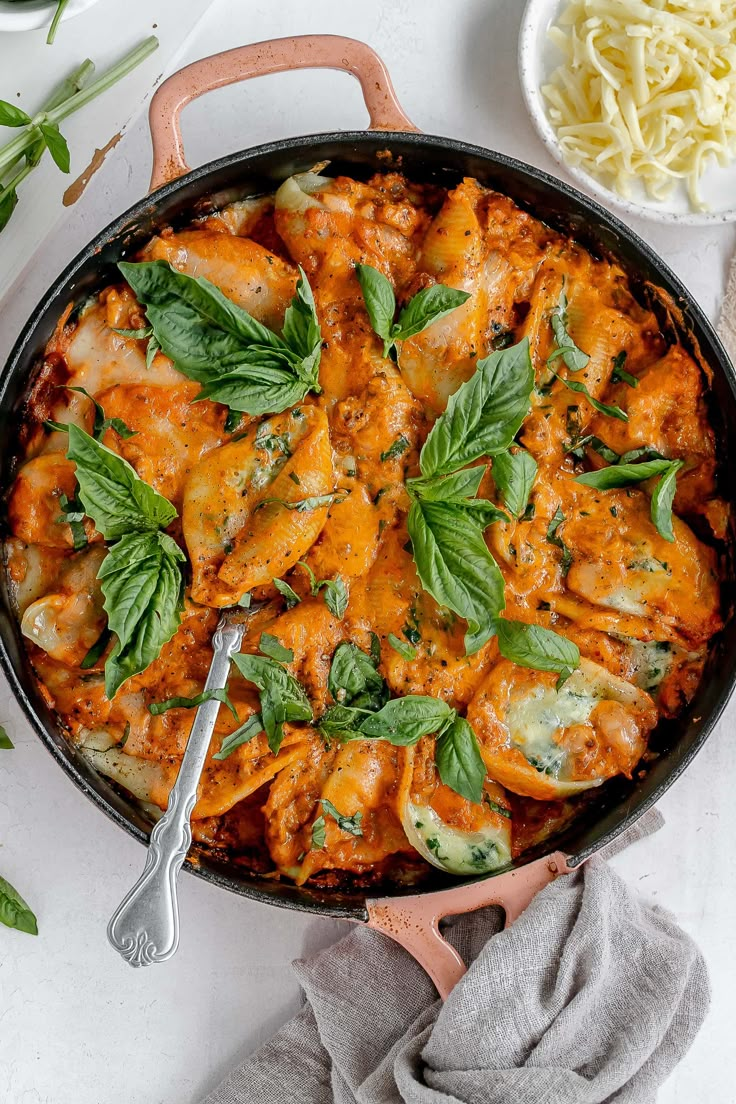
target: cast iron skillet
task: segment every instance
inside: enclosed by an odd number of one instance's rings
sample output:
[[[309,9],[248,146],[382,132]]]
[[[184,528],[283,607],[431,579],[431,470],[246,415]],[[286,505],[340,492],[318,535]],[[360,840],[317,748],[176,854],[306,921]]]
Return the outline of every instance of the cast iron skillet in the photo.
[[[78,303],[119,277],[113,266],[163,227],[182,225],[209,208],[243,196],[271,192],[288,176],[329,160],[331,173],[366,178],[378,170],[399,166],[409,179],[452,187],[467,175],[507,195],[542,221],[576,238],[595,254],[613,257],[623,266],[639,295],[651,302],[653,288],[661,289],[672,305],[666,321],[712,370],[711,418],[719,441],[722,471],[734,470],[729,428],[736,425],[736,373],[704,314],[672,272],[630,229],[590,199],[541,171],[500,154],[450,139],[419,134],[399,108],[382,61],[364,44],[334,36],[310,36],[245,46],[192,64],[164,82],[151,103],[154,191],[96,236],[58,278],[24,328],[5,369],[0,390],[0,484],[7,489],[13,477],[15,436],[37,360],[68,302]],[[733,617],[714,643],[702,684],[692,704],[676,722],[658,726],[652,746],[661,753],[639,778],[609,781],[570,828],[524,856],[507,873],[462,882],[437,873],[422,891],[395,889],[378,901],[363,893],[331,892],[272,882],[201,855],[190,855],[187,868],[213,883],[265,903],[370,923],[404,944],[426,968],[444,996],[464,971],[464,964],[439,934],[438,918],[494,903],[503,904],[510,922],[547,881],[575,867],[641,816],[685,769],[715,726],[736,680],[736,631]],[[360,80],[371,120],[371,130],[302,137],[261,145],[189,171],[183,156],[177,117],[184,104],[204,91],[253,76],[299,67],[332,67],[350,72]],[[37,689],[0,572],[0,662],[14,692],[39,736],[76,785],[117,823],[145,844],[151,826],[137,806],[96,773],[66,739]],[[736,490],[723,482],[719,491],[736,506]]]

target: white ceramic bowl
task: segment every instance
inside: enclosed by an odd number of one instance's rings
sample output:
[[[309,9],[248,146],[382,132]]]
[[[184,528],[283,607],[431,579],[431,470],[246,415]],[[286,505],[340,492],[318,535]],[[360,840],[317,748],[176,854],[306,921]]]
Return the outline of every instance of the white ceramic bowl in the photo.
[[[57,0],[28,0],[22,3],[12,3],[5,0],[0,0],[0,32],[27,31],[49,26],[57,6]],[[70,0],[61,17],[62,22],[84,12],[99,0]]]
[[[701,180],[701,194],[711,209],[706,212],[695,212],[690,209],[684,187],[677,188],[666,201],[657,201],[648,196],[637,180],[632,187],[632,199],[626,199],[580,168],[567,163],[562,155],[556,133],[548,117],[541,86],[559,61],[558,52],[549,41],[547,32],[566,0],[527,0],[519,38],[519,72],[523,92],[531,118],[543,142],[553,156],[582,187],[609,205],[631,214],[665,223],[695,226],[736,221],[736,162],[724,168],[714,164],[707,169]]]

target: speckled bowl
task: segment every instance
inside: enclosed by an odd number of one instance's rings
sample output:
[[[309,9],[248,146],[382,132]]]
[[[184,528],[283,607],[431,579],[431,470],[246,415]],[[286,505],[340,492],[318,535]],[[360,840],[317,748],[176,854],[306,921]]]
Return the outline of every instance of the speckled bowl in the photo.
[[[541,92],[541,86],[558,61],[558,52],[548,38],[548,30],[567,0],[527,0],[520,32],[518,53],[519,75],[526,104],[535,127],[545,146],[582,189],[600,199],[604,204],[633,215],[664,223],[696,226],[736,221],[736,161],[727,167],[711,165],[702,177],[701,192],[711,209],[706,212],[691,211],[684,187],[676,189],[666,201],[657,201],[648,196],[642,186],[635,182],[630,199],[622,196],[582,169],[569,164],[563,156],[556,133],[547,113],[546,103]]]

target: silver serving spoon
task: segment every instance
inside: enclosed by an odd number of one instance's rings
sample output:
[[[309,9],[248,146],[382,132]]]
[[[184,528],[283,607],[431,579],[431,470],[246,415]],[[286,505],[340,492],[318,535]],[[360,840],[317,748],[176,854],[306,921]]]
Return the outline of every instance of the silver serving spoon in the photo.
[[[167,960],[175,954],[179,940],[179,919],[176,881],[192,841],[190,818],[197,797],[198,785],[221,702],[212,698],[198,707],[176,781],[170,793],[166,811],[151,832],[146,862],[142,875],[125,897],[111,918],[107,931],[109,942],[132,966],[137,967]],[[213,656],[204,690],[224,688],[227,683],[232,655],[239,651],[249,616],[266,603],[260,602],[246,609],[224,609],[212,638]]]

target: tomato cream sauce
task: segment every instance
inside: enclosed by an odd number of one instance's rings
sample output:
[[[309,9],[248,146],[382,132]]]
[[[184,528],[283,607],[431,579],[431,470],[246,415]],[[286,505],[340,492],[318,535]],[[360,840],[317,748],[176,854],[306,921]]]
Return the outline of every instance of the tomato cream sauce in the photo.
[[[348,178],[294,177],[271,199],[235,203],[182,231],[164,230],[139,255],[209,281],[258,320],[279,333],[302,266],[313,290],[322,334],[319,392],[279,414],[227,420],[227,408],[210,400],[159,351],[147,364],[145,339],[118,332],[145,329],[145,312],[123,280],[60,321],[30,393],[21,434],[23,454],[8,499],[6,561],[11,591],[40,688],[69,736],[95,767],[154,812],[166,807],[195,713],[182,707],[152,716],[150,703],[202,692],[219,610],[250,592],[267,602],[250,620],[242,650],[256,654],[263,631],[294,653],[287,669],[303,686],[317,717],[333,703],[328,684],[332,655],[347,640],[367,652],[378,637],[381,673],[392,695],[429,695],[447,702],[473,725],[487,772],[483,803],[475,805],[441,783],[435,764],[433,735],[408,748],[371,740],[328,741],[309,723],[288,723],[276,756],[261,733],[223,759],[214,759],[228,735],[260,707],[256,688],[235,671],[228,690],[239,721],[222,705],[193,814],[195,840],[257,871],[324,886],[420,879],[439,854],[457,873],[491,868],[573,816],[576,795],[638,769],[658,718],[677,716],[697,689],[710,639],[720,626],[717,550],[727,511],[717,493],[715,445],[705,406],[706,380],[690,352],[665,340],[653,314],[637,302],[622,271],[533,219],[510,200],[467,179],[452,190],[418,186],[394,173],[362,183]],[[556,630],[579,645],[582,663],[559,691],[555,676],[504,660],[494,637],[470,657],[462,643],[467,625],[422,590],[408,537],[406,479],[419,474],[418,453],[438,415],[488,352],[528,337],[537,386],[518,439],[539,465],[524,519],[494,522],[484,534],[506,582],[506,617]],[[76,487],[75,464],[66,458],[67,436],[43,422],[75,423],[90,432],[95,412],[91,398],[132,432],[127,438],[110,426],[103,441],[177,509],[169,531],[188,553],[186,596],[180,628],[151,665],[106,698],[103,669],[110,644],[91,665],[85,658],[107,625],[97,572],[107,552],[89,517],[81,550],[62,514]],[[402,343],[395,364],[370,326],[354,265],[368,263],[390,279],[400,306],[419,290],[439,282],[470,293],[465,304]],[[619,455],[645,446],[684,464],[677,482],[673,543],[665,540],[650,521],[650,484],[603,491],[575,482],[575,473],[605,466],[592,438]],[[593,398],[625,411],[628,422],[602,414],[558,377],[550,317],[565,290],[569,335],[590,358],[578,377]],[[310,569],[317,581],[343,579],[349,598],[342,617],[311,586]],[[360,813],[360,835],[326,815],[322,847],[313,843],[324,799],[348,818]],[[502,508],[488,459],[480,493]],[[283,507],[310,496],[333,496],[307,513]],[[284,579],[301,600],[290,609],[272,579]],[[635,387],[615,375],[615,360],[623,353]],[[406,655],[390,645],[389,634],[411,645]],[[549,528],[559,510],[564,518],[552,542]]]

